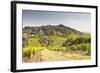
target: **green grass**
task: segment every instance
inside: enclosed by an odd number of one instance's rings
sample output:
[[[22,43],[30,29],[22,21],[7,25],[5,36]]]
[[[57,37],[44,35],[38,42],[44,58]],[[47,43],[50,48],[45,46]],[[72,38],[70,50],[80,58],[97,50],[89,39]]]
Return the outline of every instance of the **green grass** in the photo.
[[[39,43],[40,37],[39,36],[31,37],[29,36],[31,35],[26,35],[24,36],[23,34],[23,36],[26,40],[28,43],[27,45],[26,43],[24,48],[23,46],[23,55],[24,59],[26,57],[29,59],[31,59],[32,54],[34,56],[38,53],[39,55],[41,51],[45,54],[44,52],[46,51],[49,52],[51,58],[52,54],[52,53],[56,55],[57,51],[60,55],[60,53],[66,54],[70,53],[68,54],[72,54],[72,53],[81,55],[81,54],[77,52],[80,52],[80,49],[84,54],[86,52],[85,56],[90,56],[91,54],[91,47],[90,42],[86,43],[84,42],[80,43],[80,44],[73,41],[77,41],[77,38],[79,38],[83,37],[84,39],[83,40],[90,37],[90,34],[83,34],[81,35],[74,34],[70,35],[68,37],[68,35],[65,37],[49,35],[45,37],[47,37],[47,39],[42,40],[47,42],[48,40],[52,40],[53,41],[53,45],[47,45],[45,42],[44,44],[48,46],[42,46],[40,42]],[[74,44],[73,44],[69,46],[66,41],[69,39],[72,39],[68,42],[72,42],[71,43],[74,42]],[[63,43],[65,43],[65,46],[63,46]],[[58,57],[60,56],[58,55],[57,55]],[[47,55],[46,57],[48,57]]]
[[[56,36],[50,36],[48,37],[54,41],[54,43],[53,47],[60,47],[62,44],[67,38],[64,38]]]
[[[30,43],[26,46],[33,47],[41,47],[41,45],[38,40],[40,39],[37,38],[30,38]]]
[[[47,48],[43,47],[26,47],[24,48],[23,49],[23,55],[24,57],[28,57],[28,58],[32,55],[34,55],[40,51],[44,50],[45,49]]]

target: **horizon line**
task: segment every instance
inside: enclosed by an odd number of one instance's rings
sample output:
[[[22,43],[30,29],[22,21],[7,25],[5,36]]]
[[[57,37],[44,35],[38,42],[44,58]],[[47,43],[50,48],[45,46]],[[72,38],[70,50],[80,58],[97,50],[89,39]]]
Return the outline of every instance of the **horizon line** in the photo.
[[[49,26],[57,26],[62,25],[66,27],[68,27],[77,31],[84,33],[92,33],[90,32],[81,31],[73,27],[67,26],[63,24],[53,25],[48,24],[46,25],[36,25],[38,26],[34,25],[36,26],[31,25],[27,25],[22,27],[22,28],[29,27],[36,27]]]

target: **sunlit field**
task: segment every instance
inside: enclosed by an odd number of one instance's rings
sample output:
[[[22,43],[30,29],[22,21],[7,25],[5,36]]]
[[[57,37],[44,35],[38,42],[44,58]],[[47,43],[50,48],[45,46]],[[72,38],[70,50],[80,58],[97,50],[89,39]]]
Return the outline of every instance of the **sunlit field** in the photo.
[[[49,26],[41,27],[43,26],[39,27],[24,27],[23,30],[23,38],[22,36],[23,41],[21,42],[23,42],[22,47],[23,45],[22,51],[22,55],[23,53],[22,57],[23,63],[40,62],[46,62],[61,61],[80,60],[87,60],[91,59],[91,38],[90,33],[86,33],[80,32],[71,28],[67,27],[63,25],[58,25],[60,26]]]

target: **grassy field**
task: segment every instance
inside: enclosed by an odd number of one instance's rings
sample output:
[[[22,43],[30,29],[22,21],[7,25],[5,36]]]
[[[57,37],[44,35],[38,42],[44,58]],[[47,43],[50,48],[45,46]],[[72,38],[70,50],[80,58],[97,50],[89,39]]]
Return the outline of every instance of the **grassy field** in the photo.
[[[54,36],[50,37],[50,40],[51,38],[54,42],[55,43],[51,46],[46,46],[42,47],[38,40],[40,39],[36,38],[30,38],[30,43],[23,48],[23,61],[24,63],[33,62],[47,62],[52,61],[50,62],[55,61],[62,61],[77,60],[87,60],[91,59],[91,56],[89,55],[83,54],[88,51],[84,51],[80,52],[77,48],[76,50],[72,49],[72,50],[65,47],[62,47],[62,43],[66,40],[68,39],[64,38],[61,38],[56,36],[52,37]],[[84,48],[84,45],[83,46]]]
[[[90,58],[90,56],[83,55],[75,53],[65,53],[54,51],[49,50],[45,48],[42,48],[41,51],[40,51],[33,55],[32,52],[30,58],[26,57],[23,57],[23,62],[27,63],[28,62],[48,62],[59,61],[63,61],[76,60],[89,60]]]
[[[32,28],[28,27],[24,29],[23,30],[23,42],[22,40],[23,44],[22,52],[23,56],[22,54],[23,63],[36,62],[45,62],[52,61],[50,62],[55,61],[61,61],[78,60],[87,60],[91,59],[91,35],[88,33],[83,33],[67,27],[63,26],[47,26],[45,27],[38,27]]]

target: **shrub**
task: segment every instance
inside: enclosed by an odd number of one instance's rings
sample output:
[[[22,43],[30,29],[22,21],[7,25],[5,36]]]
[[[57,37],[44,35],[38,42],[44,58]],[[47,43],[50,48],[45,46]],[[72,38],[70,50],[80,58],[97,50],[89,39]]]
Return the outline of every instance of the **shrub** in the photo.
[[[38,52],[46,48],[42,47],[26,47],[28,48],[23,48],[23,55],[24,57],[28,57],[28,58],[33,54],[34,55]]]
[[[35,54],[40,51],[44,50],[46,48],[44,47],[32,47],[32,53]]]
[[[23,48],[23,55],[24,57],[28,57],[28,59],[31,55],[32,48]]]
[[[84,43],[91,43],[91,38],[89,37],[90,38],[83,37],[79,37],[75,39],[69,38],[61,45],[64,47],[70,46],[69,47],[73,45],[76,45]],[[83,47],[84,47],[84,46],[83,45]]]
[[[66,52],[66,47],[61,47],[59,48],[61,52]]]
[[[77,46],[75,45],[73,45],[69,47],[70,50],[75,51],[77,50]]]

